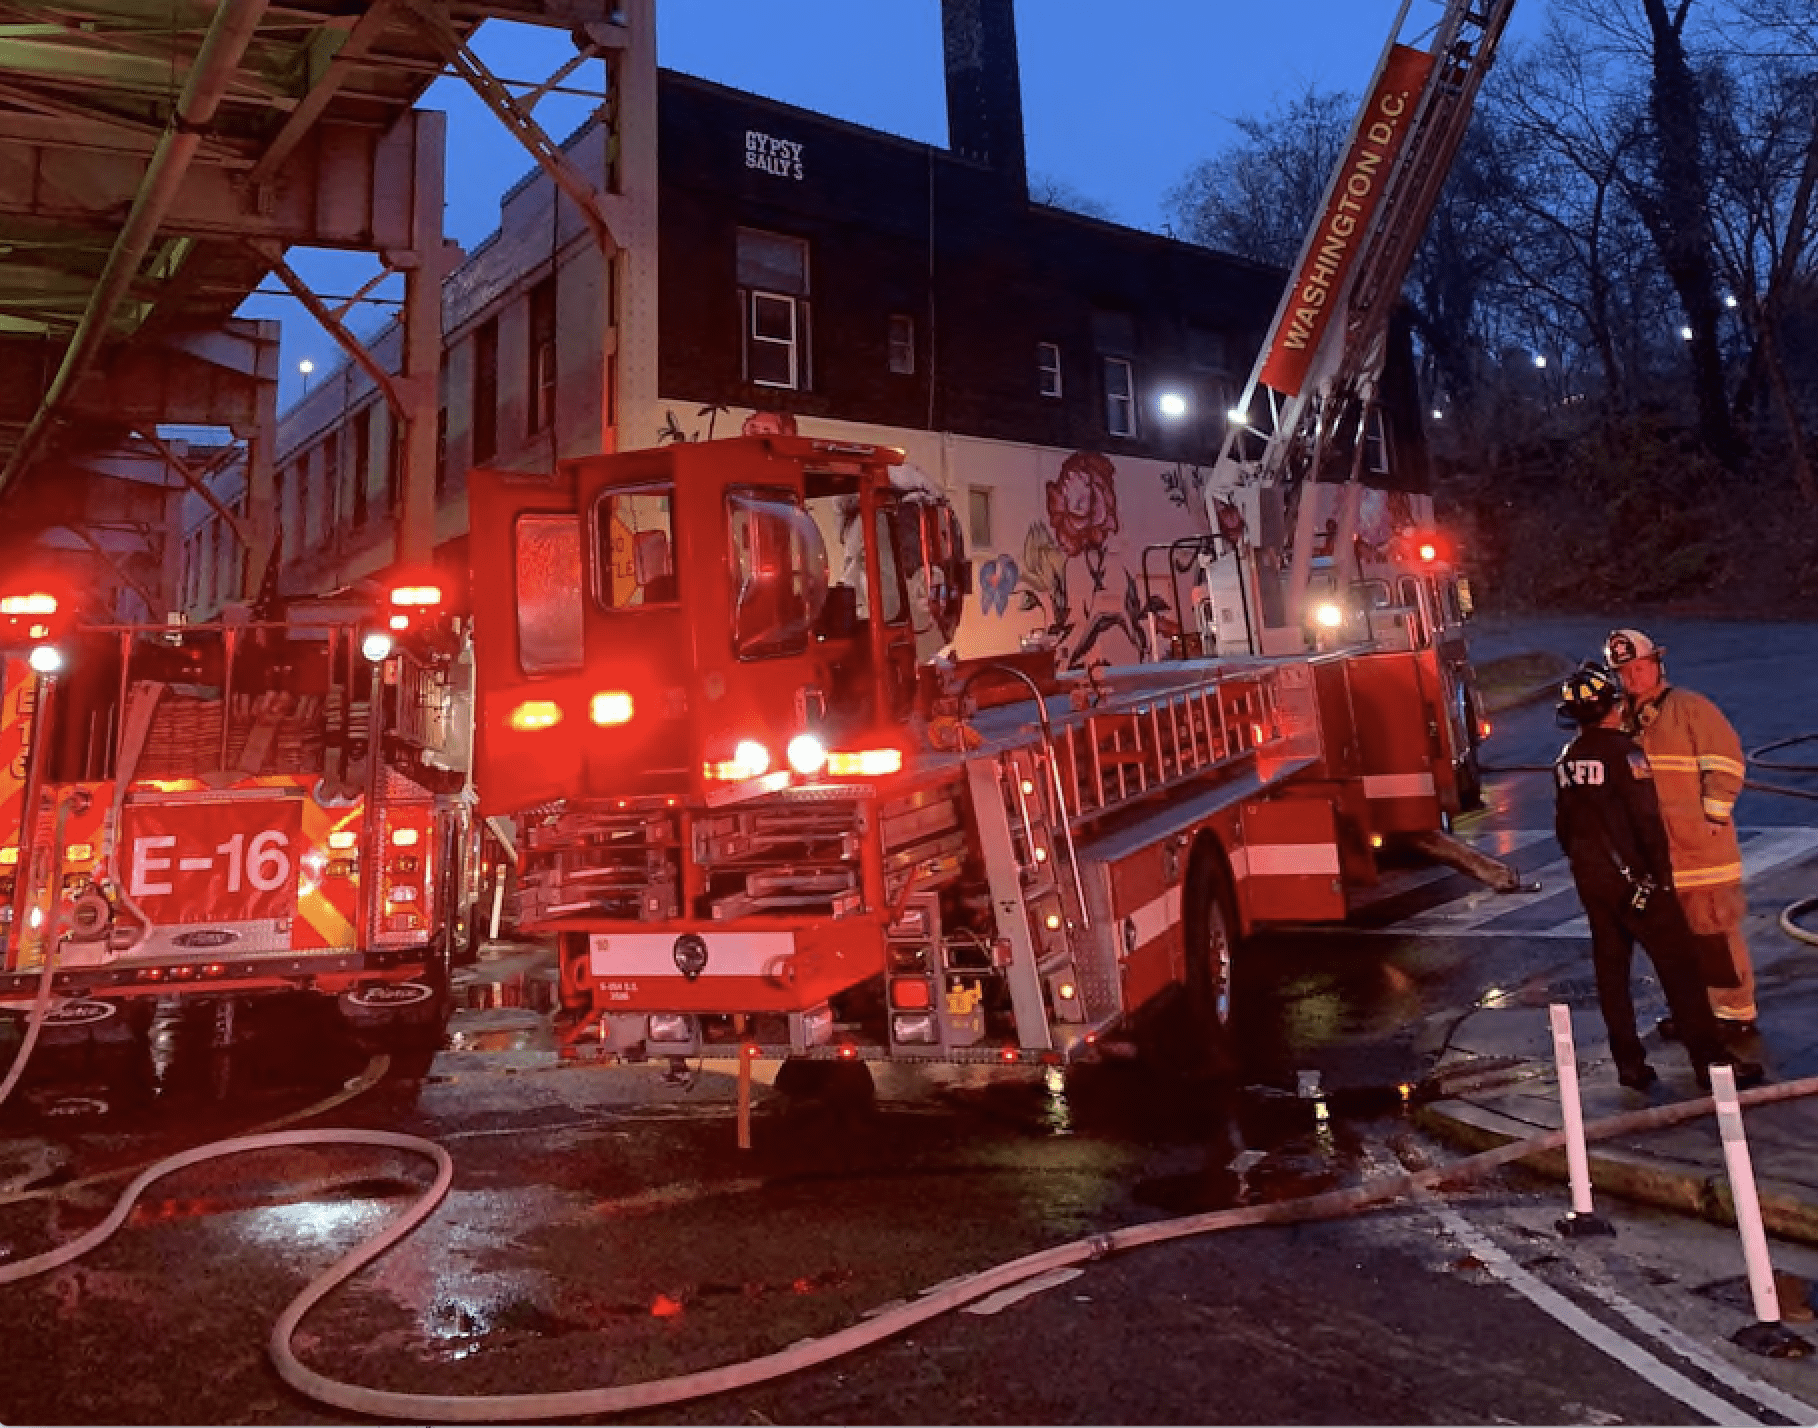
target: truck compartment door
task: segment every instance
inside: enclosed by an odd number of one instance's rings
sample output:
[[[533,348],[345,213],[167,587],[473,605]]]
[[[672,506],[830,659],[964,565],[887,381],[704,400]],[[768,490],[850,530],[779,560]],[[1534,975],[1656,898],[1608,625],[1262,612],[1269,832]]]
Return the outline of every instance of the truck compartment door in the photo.
[[[485,813],[506,814],[577,791],[582,777],[582,741],[575,736],[587,721],[584,635],[586,588],[581,523],[572,476],[476,470],[469,474],[470,528],[469,543],[474,632],[475,706],[475,783]]]
[[[1327,799],[1285,798],[1243,805],[1241,815],[1243,845],[1231,851],[1231,865],[1240,901],[1251,923],[1342,921],[1347,912],[1334,807]]]

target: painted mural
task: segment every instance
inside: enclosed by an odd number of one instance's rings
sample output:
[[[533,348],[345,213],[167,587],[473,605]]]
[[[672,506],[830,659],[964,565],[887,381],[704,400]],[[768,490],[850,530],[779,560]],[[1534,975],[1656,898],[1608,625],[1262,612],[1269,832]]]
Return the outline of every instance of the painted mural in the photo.
[[[981,607],[986,615],[1035,614],[1040,621],[1030,642],[1051,645],[1061,669],[1078,669],[1102,662],[1120,664],[1148,656],[1150,613],[1171,633],[1173,621],[1169,602],[1160,595],[1145,596],[1140,577],[1140,546],[1135,560],[1129,559],[1120,513],[1116,463],[1101,452],[1077,450],[1062,461],[1058,473],[1044,484],[1046,518],[1029,523],[1023,542],[1021,563],[1007,551],[983,563],[977,582]]]

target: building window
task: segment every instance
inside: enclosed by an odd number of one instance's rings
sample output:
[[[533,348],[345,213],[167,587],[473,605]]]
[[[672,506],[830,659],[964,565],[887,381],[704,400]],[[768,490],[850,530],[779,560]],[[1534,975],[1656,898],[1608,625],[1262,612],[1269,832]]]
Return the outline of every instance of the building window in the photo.
[[[1390,445],[1386,424],[1380,407],[1373,405],[1368,410],[1365,423],[1365,436],[1364,469],[1374,474],[1383,475],[1390,471]]]
[[[528,433],[533,436],[552,428],[554,421],[557,377],[556,310],[556,280],[551,276],[536,284],[529,293],[529,366]]]
[[[387,457],[385,475],[387,510],[395,516],[402,508],[408,455],[407,430],[402,422],[388,422]]]
[[[888,370],[894,374],[912,375],[915,371],[915,332],[913,319],[904,315],[891,315],[888,325]]]
[[[1188,331],[1188,351],[1189,363],[1195,370],[1222,373],[1228,370],[1228,361],[1224,333],[1201,327],[1190,327]]]
[[[974,550],[993,547],[992,528],[992,489],[987,487],[971,486],[968,495],[969,541]]]
[[[352,428],[353,460],[352,521],[355,526],[363,526],[368,520],[371,469],[372,408],[366,405],[354,414]]]
[[[744,374],[747,381],[759,386],[805,390],[809,385],[809,314],[808,245],[800,239],[752,230],[738,231],[737,278],[744,325]]]
[[[285,536],[288,477],[287,470],[281,466],[275,468],[273,474],[273,527],[275,560],[281,561],[285,554]]]
[[[498,353],[498,325],[496,317],[483,323],[475,330],[473,341],[472,400],[472,458],[476,464],[491,460],[497,453]]]
[[[1132,364],[1126,359],[1106,356],[1103,360],[1106,404],[1106,428],[1109,436],[1131,438],[1137,436],[1135,387]]]
[[[1058,399],[1063,395],[1060,347],[1053,342],[1038,342],[1037,348],[1038,390],[1041,397]]]
[[[341,472],[339,433],[330,432],[325,438],[322,445],[323,459],[323,477],[321,485],[321,511],[320,530],[324,545],[332,545],[336,516],[336,492]]]

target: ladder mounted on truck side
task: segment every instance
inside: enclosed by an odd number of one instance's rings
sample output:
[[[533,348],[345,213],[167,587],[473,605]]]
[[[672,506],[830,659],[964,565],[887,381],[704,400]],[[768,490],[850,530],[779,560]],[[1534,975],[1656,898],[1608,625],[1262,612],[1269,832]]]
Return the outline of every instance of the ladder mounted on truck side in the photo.
[[[1403,37],[1413,0],[1404,0],[1338,167],[1334,171],[1245,389],[1207,489],[1208,503],[1231,499],[1240,488],[1261,486],[1289,505],[1319,483],[1343,484],[1334,554],[1349,550],[1356,525],[1363,461],[1380,427],[1376,404],[1393,311],[1414,255],[1468,126],[1477,92],[1490,67],[1515,0],[1443,0],[1443,14],[1429,29]],[[1248,533],[1251,576],[1262,654],[1299,653],[1304,647],[1303,620],[1319,502],[1299,498],[1284,585],[1280,523],[1262,518]],[[1220,529],[1214,504],[1211,529]]]

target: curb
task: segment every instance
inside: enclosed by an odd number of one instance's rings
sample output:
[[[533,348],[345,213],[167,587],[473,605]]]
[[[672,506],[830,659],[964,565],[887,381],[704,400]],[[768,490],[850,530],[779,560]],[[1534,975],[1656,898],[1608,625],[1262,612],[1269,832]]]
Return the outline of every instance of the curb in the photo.
[[[1737,1224],[1727,1175],[1669,1164],[1643,1154],[1593,1143],[1587,1147],[1592,1188],[1626,1200],[1696,1217],[1720,1226]],[[1474,1151],[1500,1147],[1549,1129],[1459,1100],[1431,1103],[1414,1109],[1414,1122],[1423,1129]],[[1756,1188],[1765,1230],[1774,1237],[1818,1246],[1818,1205],[1813,1204],[1802,1187],[1772,1179],[1758,1179]],[[1569,1180],[1564,1148],[1523,1158],[1519,1165],[1560,1182]]]

